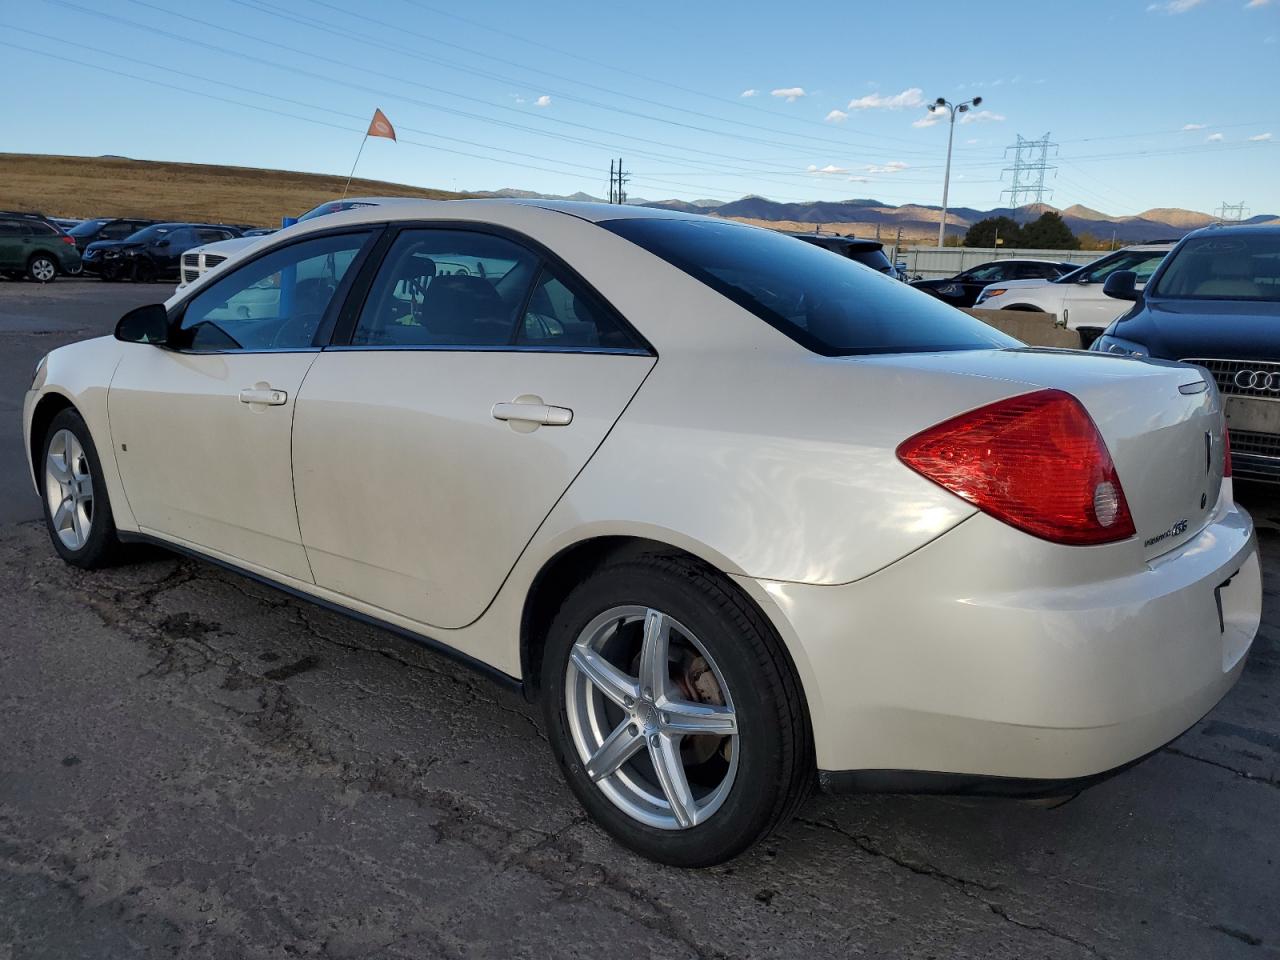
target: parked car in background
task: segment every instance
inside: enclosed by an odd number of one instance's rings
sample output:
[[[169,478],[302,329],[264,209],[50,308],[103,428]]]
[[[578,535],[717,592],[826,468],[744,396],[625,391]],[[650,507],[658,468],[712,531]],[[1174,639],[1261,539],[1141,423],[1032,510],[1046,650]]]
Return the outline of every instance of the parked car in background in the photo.
[[[1202,718],[1239,679],[1260,621],[1262,594],[1257,538],[1225,475],[1223,409],[1198,368],[1071,351],[1035,350],[890,278],[769,229],[642,206],[460,199],[348,211],[266,237],[180,295],[126,313],[114,334],[57,348],[39,363],[23,406],[24,441],[52,547],[67,563],[92,568],[111,562],[123,540],[156,543],[193,553],[454,654],[539,701],[551,751],[585,810],[624,844],[669,865],[711,865],[738,854],[787,821],[818,780],[826,789],[1066,795],[1157,750]]]
[[[790,233],[789,235],[808,243],[821,247],[897,279],[905,279],[898,267],[891,263],[884,251],[883,243],[877,240],[808,233]]]
[[[88,244],[97,241],[113,241],[124,240],[140,230],[159,222],[153,219],[133,218],[96,218],[83,221],[68,230],[69,235],[75,240],[77,248],[83,253]]]
[[[1188,235],[1170,254],[1141,291],[1133,271],[1112,272],[1104,285],[1107,295],[1130,307],[1091,347],[1105,353],[1185,361],[1208,369],[1222,395],[1231,441],[1232,465],[1236,476],[1280,482],[1280,227],[1266,226],[1209,227]]]
[[[84,270],[105,280],[127,279],[141,282],[178,277],[181,257],[191,248],[204,244],[240,236],[238,228],[215,224],[161,223],[146,227],[121,240],[111,241],[99,240],[87,245],[83,258]]]
[[[1105,256],[1058,278],[1049,280],[1013,280],[990,284],[979,293],[975,305],[987,309],[1005,309],[1053,313],[1064,326],[1080,331],[1086,346],[1123,311],[1119,305],[1103,293],[1103,284],[1108,276],[1119,270],[1133,270],[1140,284],[1145,283],[1174,245],[1175,240],[1130,246]]]
[[[1003,281],[1055,279],[1077,269],[1079,265],[1063,262],[1022,258],[1008,258],[985,263],[969,268],[950,278],[911,281],[911,285],[953,306],[960,307],[972,307],[982,290],[992,284]]]
[[[73,228],[83,222],[82,220],[73,218],[57,217],[50,217],[49,220],[65,232],[69,232]]]
[[[205,273],[254,244],[257,238],[276,232],[268,228],[258,228],[245,231],[236,238],[200,246],[191,250],[183,257],[177,290],[182,290]],[[294,220],[286,218],[284,226],[310,221],[315,218],[346,210],[406,201],[411,198],[381,197],[363,197],[359,198],[345,198],[321,203]]]
[[[10,212],[0,211],[0,274],[9,279],[19,279],[24,276],[36,282],[49,283],[61,275],[74,275],[81,271],[81,258],[73,239],[48,219],[37,213]]]

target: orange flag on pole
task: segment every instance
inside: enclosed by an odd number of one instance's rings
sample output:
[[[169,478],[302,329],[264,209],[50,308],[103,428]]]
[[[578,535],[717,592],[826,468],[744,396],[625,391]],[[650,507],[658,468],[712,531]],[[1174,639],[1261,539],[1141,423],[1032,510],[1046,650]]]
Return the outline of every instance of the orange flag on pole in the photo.
[[[396,134],[393,126],[380,108],[376,108],[367,132],[367,136],[387,138],[397,142]]]

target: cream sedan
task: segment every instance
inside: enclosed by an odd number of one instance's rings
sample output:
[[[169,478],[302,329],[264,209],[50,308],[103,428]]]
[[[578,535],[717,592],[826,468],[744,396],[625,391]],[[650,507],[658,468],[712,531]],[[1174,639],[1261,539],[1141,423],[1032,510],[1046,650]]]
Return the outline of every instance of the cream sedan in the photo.
[[[816,782],[827,789],[1062,794],[1158,749],[1210,710],[1238,678],[1260,620],[1261,585],[1252,521],[1233,501],[1222,409],[1213,380],[1189,365],[1031,349],[888,277],[779,233],[713,219],[632,207],[541,202],[426,202],[344,212],[280,231],[169,301],[126,314],[114,335],[57,349],[40,362],[24,411],[28,449],[55,551],[87,568],[111,562],[123,542],[147,541],[196,555],[446,651],[541,701],[554,754],[584,808],[624,844],[665,863],[706,866],[736,855],[782,823]]]

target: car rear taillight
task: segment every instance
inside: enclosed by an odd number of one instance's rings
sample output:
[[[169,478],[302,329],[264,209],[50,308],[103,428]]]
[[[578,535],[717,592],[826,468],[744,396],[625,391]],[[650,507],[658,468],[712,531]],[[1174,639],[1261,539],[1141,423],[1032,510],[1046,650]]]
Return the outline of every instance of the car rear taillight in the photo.
[[[1231,455],[1229,430],[1224,426],[1223,439],[1223,479],[1232,477],[1232,459]]]
[[[75,239],[68,235],[61,236],[62,242],[75,246]]]
[[[1132,537],[1136,531],[1111,456],[1091,417],[1076,398],[1062,391],[1047,389],[989,404],[933,426],[901,443],[896,455],[907,466],[994,517],[1028,533],[1056,543],[1082,545],[1110,543]]]

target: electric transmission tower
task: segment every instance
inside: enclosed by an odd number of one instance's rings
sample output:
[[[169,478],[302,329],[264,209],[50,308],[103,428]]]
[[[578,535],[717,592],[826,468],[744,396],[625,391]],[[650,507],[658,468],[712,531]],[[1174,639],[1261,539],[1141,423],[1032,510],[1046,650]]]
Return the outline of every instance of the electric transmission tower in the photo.
[[[1216,212],[1220,221],[1227,222],[1242,222],[1247,218],[1250,212],[1244,202],[1233,204],[1229,204],[1224,201]]]
[[[609,203],[622,204],[626,202],[626,192],[625,187],[630,178],[630,171],[624,171],[622,157],[615,161],[611,160],[611,165],[609,185]]]
[[[1050,133],[1045,133],[1039,140],[1030,140],[1018,134],[1016,143],[1006,148],[1005,154],[1006,158],[1013,152],[1013,165],[1002,172],[1011,174],[1011,186],[1000,193],[1009,196],[1008,206],[1015,208],[1026,202],[1038,204],[1043,203],[1047,196],[1052,198],[1052,189],[1045,188],[1045,174],[1053,170],[1056,176],[1056,166],[1049,163],[1050,150],[1056,157],[1058,145],[1050,140]]]

